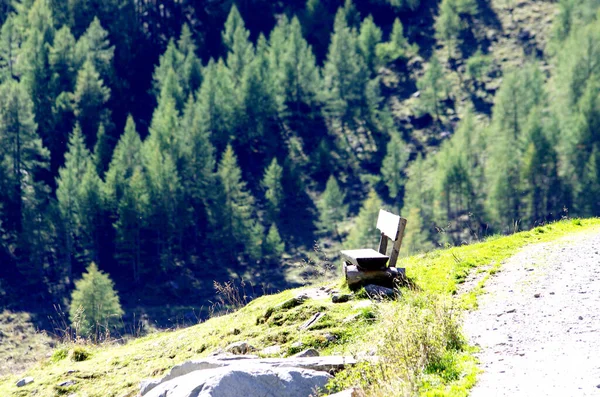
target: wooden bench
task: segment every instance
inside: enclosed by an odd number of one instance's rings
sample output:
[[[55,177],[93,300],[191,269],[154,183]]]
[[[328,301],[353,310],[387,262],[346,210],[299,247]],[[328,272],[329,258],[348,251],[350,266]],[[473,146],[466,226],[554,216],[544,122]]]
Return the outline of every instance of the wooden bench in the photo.
[[[378,251],[370,248],[366,248],[340,251],[344,261],[344,271],[348,285],[352,290],[371,283],[392,288],[399,277],[403,277],[404,273],[404,269],[396,269],[395,265],[397,261],[407,221],[406,219],[388,212],[384,210],[380,210],[377,222],[377,228],[381,233]],[[391,240],[393,244],[390,256],[387,256],[388,240]]]

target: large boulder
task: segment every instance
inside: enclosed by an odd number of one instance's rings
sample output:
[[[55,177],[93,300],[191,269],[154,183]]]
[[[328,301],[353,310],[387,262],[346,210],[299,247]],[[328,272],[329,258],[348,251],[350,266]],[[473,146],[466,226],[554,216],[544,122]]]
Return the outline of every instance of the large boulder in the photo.
[[[232,366],[195,371],[168,381],[159,385],[149,392],[145,397],[226,397],[253,396],[276,397],[308,397],[318,389],[324,387],[331,377],[328,373],[306,369],[285,367],[275,367],[265,364],[243,365],[241,361]]]
[[[219,356],[187,361],[172,368],[162,379],[152,380],[143,380],[140,385],[140,395],[145,396],[150,396],[152,392],[160,386],[172,381],[176,382],[191,373],[210,371],[214,369],[227,368],[245,368],[266,367],[282,369],[290,368],[301,369],[318,372],[333,373],[340,371],[346,367],[356,364],[356,360],[352,357],[336,356],[306,357],[270,358],[258,358],[252,355],[241,356]],[[162,397],[171,396],[171,394],[157,395]]]

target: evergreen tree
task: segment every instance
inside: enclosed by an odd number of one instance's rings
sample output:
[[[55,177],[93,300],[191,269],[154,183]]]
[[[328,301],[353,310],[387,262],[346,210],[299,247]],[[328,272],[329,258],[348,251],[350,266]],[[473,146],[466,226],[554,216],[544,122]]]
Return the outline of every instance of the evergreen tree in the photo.
[[[355,249],[360,248],[372,248],[376,249],[380,238],[380,234],[376,228],[379,210],[383,208],[383,203],[374,190],[371,190],[367,198],[363,203],[357,217],[354,222],[354,226],[349,234],[345,244],[346,247]]]
[[[185,99],[192,95],[194,95],[200,86],[202,79],[202,70],[200,61],[196,54],[197,49],[192,37],[190,29],[188,25],[184,24],[178,41],[170,40],[166,50],[160,57],[159,63],[154,72],[153,79],[153,88],[154,94],[158,97],[165,85],[174,83],[167,83],[167,78],[174,78],[181,91],[178,97],[179,110],[182,110],[182,106]],[[168,75],[173,72],[173,76]]]
[[[116,233],[116,259],[121,265],[129,267],[134,284],[139,284],[142,279],[144,268],[144,263],[147,254],[144,249],[144,243],[143,234],[148,225],[148,220],[149,208],[151,208],[149,192],[144,176],[139,166],[134,166],[132,175],[124,180],[124,184],[121,188],[122,192],[118,201],[116,212],[117,216],[114,226]]]
[[[95,69],[103,80],[107,82],[111,81],[113,76],[113,69],[112,65],[115,50],[115,46],[111,46],[108,38],[109,34],[102,26],[98,18],[95,16],[86,31],[79,39],[76,46],[76,56],[79,66],[84,65],[88,60],[92,63]]]
[[[408,42],[404,35],[404,29],[400,19],[396,18],[394,22],[392,31],[389,39],[387,42],[378,44],[375,49],[378,60],[383,63],[389,63],[405,57],[409,48]]]
[[[75,283],[76,287],[71,296],[71,301],[69,315],[72,326],[79,331],[82,336],[90,338],[97,342],[103,335],[107,335],[113,327],[119,323],[120,318],[124,313],[120,304],[118,295],[114,288],[114,284],[108,275],[103,272],[98,270],[96,264],[92,262],[87,268],[82,278]]]
[[[86,263],[93,258],[88,250],[93,243],[85,234],[85,227],[90,226],[86,220],[89,215],[83,212],[89,209],[84,203],[83,195],[84,187],[91,190],[96,186],[89,186],[92,181],[89,177],[85,187],[82,182],[86,176],[88,169],[92,164],[92,157],[85,144],[80,128],[76,126],[70,138],[67,152],[65,156],[65,166],[59,170],[56,194],[65,234],[65,245],[66,269],[65,273],[68,283],[72,283],[72,272],[79,273],[82,269],[76,265]],[[98,210],[94,208],[90,209],[94,212]],[[90,225],[95,229],[98,225]]]
[[[224,44],[228,51],[227,56],[227,67],[230,69],[234,83],[237,87],[239,83],[246,67],[250,64],[254,56],[254,49],[252,44],[249,40],[250,33],[245,27],[244,22],[235,5],[233,5],[229,15],[225,24],[225,28],[222,35]]]
[[[439,14],[435,24],[435,32],[437,40],[443,40],[448,50],[448,54],[450,54],[457,40],[461,29],[460,18],[456,5],[457,0],[442,0],[439,7]]]
[[[267,204],[267,217],[271,222],[276,223],[279,219],[279,215],[282,208],[284,196],[283,192],[282,181],[283,169],[274,157],[271,163],[264,173],[262,185],[265,190],[265,197]]]
[[[129,180],[141,162],[141,154],[140,154],[142,143],[136,128],[133,118],[129,115],[125,127],[124,132],[114,150],[110,164],[105,178],[106,182],[104,184],[108,207],[114,211],[121,200]]]
[[[435,55],[430,60],[429,66],[423,77],[416,83],[421,93],[420,100],[421,107],[426,111],[434,114],[437,121],[440,122],[440,101],[447,96],[447,83],[444,77],[442,66]]]
[[[215,196],[216,185],[215,170],[215,150],[210,141],[210,134],[206,120],[207,114],[200,111],[200,107],[190,98],[185,108],[181,123],[182,137],[182,161],[181,172],[182,184],[184,188],[185,199],[188,209],[191,230],[194,238],[190,239],[194,245],[186,250],[202,250],[206,243],[208,231],[215,226],[218,203]]]
[[[336,179],[332,174],[327,181],[325,190],[317,204],[319,211],[319,227],[323,230],[335,234],[337,238],[340,238],[338,227],[339,223],[345,220],[348,214],[348,205],[344,203],[345,199],[345,195],[340,188]]]
[[[217,172],[219,183],[221,209],[220,220],[222,241],[229,241],[238,249],[228,250],[232,260],[236,252],[244,252],[254,259],[258,259],[262,240],[262,233],[260,225],[255,219],[254,198],[248,190],[241,176],[241,171],[237,163],[237,159],[231,146],[228,145],[219,162]]]
[[[18,58],[18,72],[34,104],[34,114],[40,136],[46,147],[55,147],[52,109],[53,105],[51,86],[51,69],[49,63],[49,52],[55,36],[54,21],[47,0],[36,0],[30,9],[20,7],[18,18],[22,18],[27,28],[25,32],[26,38]]]
[[[429,233],[424,229],[423,220],[421,216],[419,208],[411,208],[408,212],[407,218],[409,222],[407,225],[401,252],[407,255],[412,255],[421,252],[427,252],[432,250],[435,246],[429,237]]]
[[[152,245],[155,253],[148,253],[158,260],[159,269],[166,273],[172,270],[176,260],[180,256],[183,229],[178,226],[182,224],[182,212],[183,208],[181,179],[178,173],[175,160],[171,156],[168,151],[161,150],[160,141],[152,135],[144,143],[142,147],[142,156],[144,168],[144,175],[146,176],[149,195],[149,199],[152,204],[148,217],[150,221],[149,227],[152,231]]]
[[[88,148],[94,148],[98,132],[101,123],[106,125],[110,120],[110,115],[109,111],[105,106],[110,96],[110,89],[104,86],[104,83],[91,61],[87,60],[78,74],[75,91],[73,94],[73,104],[75,117],[80,126]]]
[[[378,65],[378,60],[376,56],[376,48],[380,43],[382,39],[382,33],[378,26],[374,22],[372,16],[369,15],[362,23],[358,39],[360,52],[371,75],[376,74],[376,68]]]
[[[388,188],[389,196],[393,199],[397,198],[400,191],[404,185],[404,179],[402,175],[411,152],[406,149],[406,146],[398,132],[393,132],[390,141],[388,142],[386,155],[382,163],[381,172],[383,180]]]
[[[263,252],[265,257],[269,260],[275,262],[278,260],[285,251],[285,244],[280,237],[279,232],[276,225],[272,224],[269,229],[267,235],[263,244]]]
[[[15,24],[15,16],[9,16],[4,23],[0,25],[0,83],[10,79],[14,79],[18,76],[17,61],[22,38]]]
[[[339,10],[336,16],[330,47],[323,69],[323,97],[325,114],[330,120],[335,134],[342,137],[345,143],[346,149],[354,153],[351,139],[347,136],[352,134],[355,128],[355,112],[360,109],[360,105],[363,100],[368,74],[367,69],[362,57],[359,53],[357,36],[356,31],[349,28],[343,10]],[[355,139],[356,143],[361,139]]]
[[[217,64],[211,60],[204,69],[203,80],[198,96],[198,107],[203,119],[205,123],[205,128],[210,132],[212,143],[215,147],[217,151],[223,151],[230,140],[230,135],[233,130],[236,123],[236,115],[238,111],[230,72],[224,64],[220,60]]]
[[[281,112],[287,120],[292,122],[292,127],[296,130],[300,129],[306,116],[306,106],[313,106],[316,100],[320,80],[319,71],[311,48],[303,37],[300,23],[297,18],[293,18],[289,26],[281,24],[273,32],[270,39],[271,47],[272,67],[276,74],[276,86],[280,91]],[[283,37],[278,38],[279,31]]]
[[[7,179],[7,191],[1,193],[4,199],[4,213],[7,219],[3,221],[3,226],[19,235],[23,230],[23,222],[27,211],[37,211],[34,205],[37,201],[37,196],[39,192],[43,191],[44,187],[38,180],[39,173],[48,166],[49,153],[44,147],[36,131],[36,124],[34,120],[33,105],[22,84],[18,84],[13,80],[0,85],[0,139],[0,164]]]

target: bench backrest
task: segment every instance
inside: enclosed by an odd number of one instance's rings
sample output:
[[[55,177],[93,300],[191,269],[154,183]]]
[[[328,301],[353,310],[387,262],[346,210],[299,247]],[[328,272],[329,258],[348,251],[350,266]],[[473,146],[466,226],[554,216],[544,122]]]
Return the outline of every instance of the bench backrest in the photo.
[[[379,248],[379,252],[386,255],[388,238],[394,242],[388,266],[390,267],[394,267],[396,263],[404,234],[407,220],[384,210],[380,209],[377,224],[377,228],[381,233]]]

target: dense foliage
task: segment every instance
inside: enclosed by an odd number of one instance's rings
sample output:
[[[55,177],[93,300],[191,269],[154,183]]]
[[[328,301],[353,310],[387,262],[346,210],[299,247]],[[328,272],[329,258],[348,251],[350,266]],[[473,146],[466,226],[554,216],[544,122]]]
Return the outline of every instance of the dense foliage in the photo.
[[[278,264],[283,252],[310,246],[317,237],[347,240],[346,245],[370,245],[377,234],[373,229],[378,208],[385,206],[409,218],[407,241],[411,251],[429,249],[440,243],[461,243],[490,232],[505,232],[558,218],[566,213],[588,216],[600,214],[600,136],[600,32],[594,0],[561,0],[548,50],[551,73],[533,60],[517,68],[506,67],[489,116],[468,105],[454,120],[448,114],[456,90],[477,90],[494,62],[480,49],[468,59],[464,73],[454,67],[454,55],[466,55],[464,44],[481,11],[476,0],[443,0],[429,29],[444,51],[418,48],[427,32],[416,33],[404,23],[430,7],[416,0],[359,2],[326,0],[267,2],[154,2],[123,0],[76,2],[23,0],[0,4],[0,288],[17,285],[57,297],[65,296],[91,261],[110,274],[118,285],[141,289],[176,279],[194,280],[223,271],[251,273],[264,266]],[[382,80],[390,72],[415,89],[413,125],[400,122],[395,94]],[[428,148],[414,143],[417,129],[446,133],[447,139]],[[358,217],[350,234],[343,226],[350,214]]]

